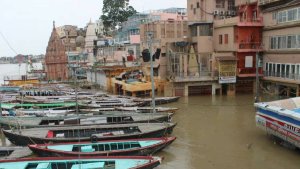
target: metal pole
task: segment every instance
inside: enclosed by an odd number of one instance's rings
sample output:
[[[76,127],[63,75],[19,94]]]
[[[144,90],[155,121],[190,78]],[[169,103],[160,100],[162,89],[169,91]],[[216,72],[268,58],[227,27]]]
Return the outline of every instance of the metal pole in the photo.
[[[2,115],[2,103],[0,101],[0,118]]]
[[[256,52],[256,93],[255,102],[259,102],[260,99],[258,98],[260,97],[259,94],[259,52]]]
[[[76,109],[76,113],[78,116],[78,92],[77,89],[78,91],[77,86],[77,77],[76,72],[77,64],[74,69],[75,84],[75,95]],[[78,61],[75,63],[78,64]]]
[[[148,32],[148,43],[150,55],[150,59],[151,67],[150,73],[152,90],[152,103],[153,113],[156,113],[155,104],[155,87],[154,82],[153,67],[153,59],[152,44],[153,36],[153,32]]]

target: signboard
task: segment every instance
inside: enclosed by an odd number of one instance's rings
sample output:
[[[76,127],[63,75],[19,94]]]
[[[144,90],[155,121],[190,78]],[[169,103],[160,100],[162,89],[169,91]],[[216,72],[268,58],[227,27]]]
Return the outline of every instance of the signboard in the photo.
[[[236,76],[219,76],[219,83],[221,84],[232,83],[236,83]]]
[[[231,83],[236,83],[236,68],[237,66],[236,61],[219,61],[219,82],[220,84]]]
[[[257,115],[256,118],[256,122],[257,126],[263,129],[268,133],[278,137],[294,145],[295,146],[300,147],[300,129],[297,127],[290,124],[284,123],[286,122],[276,120],[262,115]]]
[[[253,56],[245,56],[245,68],[252,68],[253,66]]]

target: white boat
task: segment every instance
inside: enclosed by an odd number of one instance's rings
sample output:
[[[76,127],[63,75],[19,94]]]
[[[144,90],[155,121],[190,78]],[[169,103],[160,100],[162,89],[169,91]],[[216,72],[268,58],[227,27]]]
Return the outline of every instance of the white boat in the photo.
[[[255,107],[257,108],[256,117],[256,123],[258,127],[262,129],[268,133],[289,143],[299,148],[300,148],[300,96],[295,98],[286,99],[277,101],[267,102],[255,103]]]
[[[73,110],[60,110],[44,109],[17,109],[16,112],[17,115],[20,116],[45,116],[49,117],[61,115],[64,115],[70,112],[75,111]]]

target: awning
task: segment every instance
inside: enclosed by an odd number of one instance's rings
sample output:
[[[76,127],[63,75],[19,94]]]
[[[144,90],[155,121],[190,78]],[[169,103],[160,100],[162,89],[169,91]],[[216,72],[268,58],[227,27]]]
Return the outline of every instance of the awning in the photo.
[[[236,57],[228,56],[225,56],[221,57],[216,57],[216,60],[221,61],[236,61],[237,60]]]
[[[221,61],[234,61],[238,60],[235,55],[231,52],[225,52],[227,53],[223,52],[225,53],[215,53],[213,54],[216,60]]]

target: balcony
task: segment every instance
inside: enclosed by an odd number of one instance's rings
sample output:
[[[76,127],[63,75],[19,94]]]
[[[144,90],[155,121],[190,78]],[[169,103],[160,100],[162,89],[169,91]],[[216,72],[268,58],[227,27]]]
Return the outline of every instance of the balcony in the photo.
[[[238,17],[240,18],[238,24],[238,26],[259,26],[263,27],[264,26],[263,23],[263,17],[261,16],[259,17],[252,17],[246,18]]]
[[[300,74],[286,73],[276,72],[268,71],[264,71],[264,78],[267,79],[277,81],[282,81],[296,83],[294,82],[299,83],[300,83]]]
[[[238,52],[256,52],[261,51],[263,50],[261,46],[261,42],[239,42],[241,43],[237,43],[237,46]]]
[[[282,1],[284,0],[259,0],[259,5],[261,6],[270,4],[275,2]]]
[[[238,71],[237,76],[240,77],[256,77],[256,68],[238,68]],[[263,72],[262,68],[259,68],[258,72],[259,76],[263,76]]]
[[[214,23],[215,28],[223,27],[234,26],[263,26],[263,17],[255,17],[243,18],[239,16],[235,16],[237,17],[228,18],[219,20],[215,20]]]
[[[183,73],[171,76],[170,80],[174,82],[196,82],[203,81],[201,82],[209,81],[213,81],[218,79],[218,72],[202,71],[199,73],[201,74],[197,73],[198,74],[187,73],[187,75],[184,75]]]

